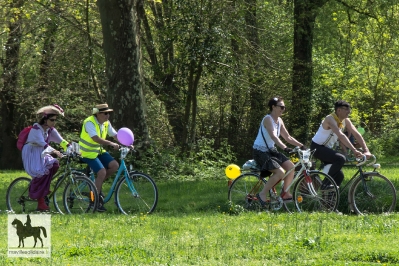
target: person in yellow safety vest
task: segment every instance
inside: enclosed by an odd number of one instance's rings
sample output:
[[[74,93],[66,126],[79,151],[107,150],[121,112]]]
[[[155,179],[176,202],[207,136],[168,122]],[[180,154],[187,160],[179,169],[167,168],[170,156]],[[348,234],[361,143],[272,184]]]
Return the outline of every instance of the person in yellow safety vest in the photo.
[[[112,126],[109,120],[110,113],[114,109],[110,109],[107,104],[100,104],[93,108],[92,115],[84,120],[80,136],[79,144],[82,158],[83,161],[88,164],[96,175],[95,184],[100,195],[100,203],[96,211],[102,212],[106,211],[104,204],[102,190],[103,182],[110,176],[118,170],[119,164],[102,146],[109,146],[114,149],[119,149],[119,144],[105,139],[108,136],[113,137],[117,142],[117,131]]]

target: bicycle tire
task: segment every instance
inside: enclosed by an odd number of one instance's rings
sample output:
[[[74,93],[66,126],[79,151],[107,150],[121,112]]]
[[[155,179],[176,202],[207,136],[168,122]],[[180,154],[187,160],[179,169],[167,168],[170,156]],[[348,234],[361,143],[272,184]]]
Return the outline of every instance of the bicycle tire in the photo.
[[[58,213],[63,214],[67,213],[67,212],[64,206],[64,192],[65,188],[68,183],[68,178],[65,178],[68,176],[63,173],[63,174],[59,176],[57,181],[53,190],[52,198],[53,204]],[[85,176],[85,174],[79,171],[72,170],[72,173],[78,175]]]
[[[67,180],[64,191],[63,196],[63,203],[65,210],[66,214],[87,213],[95,212],[98,206],[99,200],[99,196],[96,187],[94,183],[91,179],[86,176],[75,173],[71,173],[69,177],[65,178]]]
[[[368,173],[364,173],[364,179],[359,176],[354,180],[351,186],[349,197],[350,201],[350,205],[352,210],[361,215],[371,213],[388,213],[394,211],[396,204],[396,190],[394,186],[390,180],[384,176],[379,173],[375,172]],[[367,186],[367,191],[365,191],[364,185]]]
[[[18,214],[19,213],[29,213],[37,210],[37,200],[29,198],[29,186],[32,179],[27,177],[18,177],[12,181],[7,189],[6,196],[6,203],[8,211]]]
[[[230,207],[235,209],[239,206],[244,209],[250,211],[258,211],[262,210],[262,206],[257,199],[256,194],[263,189],[263,183],[260,178],[258,174],[254,173],[245,173],[234,179],[229,188],[228,195],[228,199],[231,205]]]
[[[327,212],[331,212],[336,211],[339,201],[340,194],[335,182],[330,176],[322,172],[318,171],[309,171],[307,176],[302,174],[297,181],[294,186],[293,193],[293,198],[296,207],[299,212],[305,212],[303,211],[312,212],[318,211]]]
[[[128,179],[124,177],[119,181],[116,187],[115,196],[115,203],[120,211],[121,212],[126,215],[148,214],[152,213],[155,209],[157,205],[158,199],[158,190],[156,185],[154,181],[151,177],[146,174],[139,172],[130,172]],[[130,187],[129,187],[132,183],[134,191],[133,193]]]

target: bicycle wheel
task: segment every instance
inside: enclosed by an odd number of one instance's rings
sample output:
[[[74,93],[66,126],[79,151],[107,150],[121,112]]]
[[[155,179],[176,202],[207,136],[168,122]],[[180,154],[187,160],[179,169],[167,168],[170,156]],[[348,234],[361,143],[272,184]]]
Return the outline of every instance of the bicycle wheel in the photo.
[[[70,214],[83,213],[95,212],[98,206],[99,198],[97,190],[95,186],[94,182],[87,177],[83,175],[79,175],[75,173],[71,173],[67,178],[63,195],[63,203],[66,213]]]
[[[63,174],[57,177],[57,176],[54,178],[58,178],[54,188],[53,189],[53,195],[52,195],[54,207],[60,214],[64,214],[68,212],[66,210],[64,207],[64,196],[63,196],[67,183],[68,185],[68,180],[67,176],[63,173]],[[78,176],[85,176],[82,172],[76,171],[73,170],[72,173]]]
[[[234,180],[230,186],[228,193],[228,199],[230,202],[232,208],[236,208],[239,206],[246,210],[262,210],[262,207],[257,198],[256,195],[259,191],[263,189],[263,184],[259,177],[259,175],[255,173],[247,173],[238,177]]]
[[[390,180],[384,176],[376,172],[370,173],[364,173],[364,178],[358,177],[356,179],[353,183],[351,187],[349,196],[350,200],[351,209],[355,211],[357,214],[378,213],[385,213],[394,211],[396,203],[396,190],[394,186]]]
[[[126,215],[137,214],[149,214],[153,212],[156,207],[158,199],[158,192],[157,187],[155,183],[151,177],[143,173],[137,172],[130,172],[128,178],[124,177],[119,181],[116,187],[115,196],[115,203],[121,212]]]
[[[29,186],[32,178],[24,177],[18,177],[10,184],[7,190],[6,195],[6,203],[8,210],[14,213],[29,213],[37,210],[37,200],[31,199],[29,196]]]
[[[297,210],[301,212],[306,211],[317,211],[330,212],[335,211],[338,205],[339,201],[339,191],[334,180],[328,175],[322,172],[316,171],[310,171],[308,176],[303,175],[299,177],[298,181],[294,185],[293,197]]]

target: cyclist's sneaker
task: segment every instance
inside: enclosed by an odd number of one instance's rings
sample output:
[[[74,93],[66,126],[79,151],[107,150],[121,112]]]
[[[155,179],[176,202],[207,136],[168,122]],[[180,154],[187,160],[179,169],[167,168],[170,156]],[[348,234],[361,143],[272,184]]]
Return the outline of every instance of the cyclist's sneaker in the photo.
[[[103,212],[107,211],[105,207],[104,206],[104,195],[101,191],[99,194],[99,203],[97,209],[98,212]]]
[[[104,212],[108,210],[104,207],[104,205],[103,204],[99,204],[99,206],[97,208],[97,212]]]

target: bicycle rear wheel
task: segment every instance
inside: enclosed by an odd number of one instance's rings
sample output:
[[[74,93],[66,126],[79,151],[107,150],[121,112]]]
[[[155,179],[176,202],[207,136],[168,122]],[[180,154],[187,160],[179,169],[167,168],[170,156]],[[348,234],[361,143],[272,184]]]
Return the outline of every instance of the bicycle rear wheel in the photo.
[[[394,186],[390,180],[384,176],[376,172],[370,173],[364,173],[364,178],[358,177],[356,179],[353,183],[350,190],[350,201],[351,209],[355,211],[357,214],[378,213],[385,213],[394,211],[396,203],[396,190]]]
[[[74,214],[95,212],[97,208],[99,200],[99,196],[97,190],[93,181],[84,175],[79,175],[75,173],[71,173],[67,178],[67,183],[66,183],[63,195],[63,200],[64,206],[66,213],[70,214]]]
[[[6,195],[6,204],[9,211],[15,213],[29,213],[37,210],[37,200],[31,199],[29,196],[29,186],[32,178],[24,177],[19,177],[12,181],[7,190]]]
[[[254,173],[245,173],[235,179],[230,186],[228,193],[228,198],[233,208],[237,208],[239,206],[246,210],[258,210],[258,211],[262,210],[262,206],[258,201],[256,194],[263,189],[263,184],[258,174]]]
[[[115,202],[117,206],[122,213],[126,215],[144,214],[148,214],[152,213],[155,209],[157,204],[158,198],[158,192],[157,187],[155,183],[151,177],[143,173],[137,172],[130,172],[128,178],[124,177],[119,181],[116,187],[115,196]]]
[[[318,171],[309,171],[308,175],[304,175],[300,176],[298,180],[294,186],[293,197],[297,210],[301,212],[306,211],[310,212],[315,211],[331,212],[335,211],[338,205],[339,201],[339,191],[334,180],[328,175],[322,172]]]

